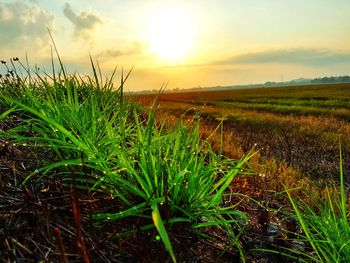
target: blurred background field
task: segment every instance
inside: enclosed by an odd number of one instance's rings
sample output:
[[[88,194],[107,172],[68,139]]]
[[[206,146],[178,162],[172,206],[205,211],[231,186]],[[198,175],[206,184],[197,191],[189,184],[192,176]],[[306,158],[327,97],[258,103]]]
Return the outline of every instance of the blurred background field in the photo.
[[[197,112],[201,117],[201,130],[204,138],[209,136],[219,150],[220,131],[222,127],[224,141],[223,146],[223,154],[232,158],[238,158],[253,147],[260,149],[260,153],[256,160],[256,167],[267,188],[283,190],[282,184],[292,187],[299,183],[297,177],[304,181],[311,179],[315,182],[322,184],[327,182],[331,179],[338,180],[339,174],[339,144],[343,146],[345,171],[350,170],[349,152],[350,140],[350,84],[324,84],[320,85],[309,85],[290,87],[256,88],[188,92],[162,93],[159,99],[159,118],[168,118],[170,123],[177,118],[183,118],[189,121]],[[145,105],[149,105],[156,95],[139,95],[131,97]],[[350,183],[347,176],[345,182]]]

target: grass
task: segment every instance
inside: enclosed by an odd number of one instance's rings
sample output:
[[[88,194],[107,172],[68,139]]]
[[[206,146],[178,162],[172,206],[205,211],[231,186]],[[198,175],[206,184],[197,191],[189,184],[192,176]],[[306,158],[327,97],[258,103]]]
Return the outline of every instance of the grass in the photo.
[[[350,105],[349,101],[350,95],[349,88],[349,84],[335,84],[333,85],[313,85],[277,88],[256,88],[236,90],[194,92],[170,94],[166,94],[162,97],[164,101],[183,102],[190,102],[195,101],[197,105],[211,106],[216,108],[233,109],[254,110],[260,112],[269,112],[281,114],[291,114],[300,116],[304,115],[317,116],[324,116],[328,117],[333,116],[341,120],[349,120],[350,115],[349,110]]]
[[[348,102],[343,104],[339,102],[335,103],[332,101],[327,101],[327,104],[317,103],[313,104],[305,103],[290,103],[285,101],[281,102],[277,100],[273,100],[266,102],[261,102],[261,101],[250,103],[252,102],[216,102],[213,107],[218,107],[230,109],[231,108],[235,109],[252,110],[265,112],[269,112],[283,114],[291,114],[301,116],[305,115],[322,116],[333,116],[339,119],[344,120],[349,120],[350,116],[349,106]]]
[[[201,133],[205,139],[216,129],[218,123],[223,123],[222,133],[213,136],[211,143],[217,152],[222,150],[225,155],[235,158],[241,155],[256,143],[263,148],[251,161],[257,174],[248,180],[248,193],[265,203],[273,203],[272,211],[276,210],[276,203],[280,202],[277,211],[285,210],[285,201],[289,200],[294,211],[292,217],[300,223],[303,232],[295,242],[304,241],[304,252],[293,246],[284,251],[282,246],[274,251],[287,257],[294,256],[294,260],[309,262],[347,262],[349,233],[348,192],[344,190],[344,182],[349,181],[343,175],[343,165],[349,170],[349,111],[349,84],[338,84],[336,85],[322,85],[276,88],[246,89],[242,90],[171,93],[163,95],[160,99],[160,107],[164,115],[184,116],[190,120],[193,112],[200,111],[204,124]],[[345,151],[345,163],[340,165],[335,159],[339,150],[339,140]],[[150,96],[140,95],[136,99],[146,104]],[[340,185],[339,190],[334,186],[325,186],[334,179]],[[285,189],[291,189],[287,196],[281,194]],[[220,137],[225,137],[223,147]],[[311,178],[320,180],[315,182]]]
[[[255,143],[264,148],[261,156],[273,157],[291,164],[296,169],[305,175],[320,178],[338,178],[339,168],[336,161],[331,161],[338,153],[338,142],[341,141],[346,154],[349,149],[350,141],[349,108],[349,84],[336,84],[332,85],[319,85],[277,88],[268,88],[216,91],[172,93],[162,95],[160,99],[160,110],[166,114],[171,114],[177,116],[184,114],[189,117],[196,111],[201,112],[204,124],[214,128],[222,121],[224,122],[224,133],[226,137],[231,132],[236,134],[236,149],[224,150],[228,156],[236,158],[236,153],[249,150]],[[146,105],[150,99],[150,95],[140,95],[135,98]],[[350,168],[348,155],[344,154],[345,160],[344,164],[346,170]],[[315,146],[320,150],[314,152]]]
[[[299,238],[308,242],[311,246],[314,253],[313,256],[302,254],[305,256],[315,262],[350,262],[350,233],[349,214],[347,210],[347,196],[344,185],[344,176],[342,166],[342,155],[340,151],[340,181],[339,192],[335,198],[332,197],[330,192],[328,192],[327,198],[320,201],[316,208],[312,208],[303,201],[298,201],[291,197],[290,193],[287,189],[287,193],[294,210],[295,216],[299,222],[303,231]]]
[[[199,137],[199,121],[190,127],[180,122],[172,129],[166,128],[164,123],[155,123],[156,102],[151,111],[146,113],[138,106],[123,99],[123,85],[129,74],[124,78],[122,73],[120,88],[113,88],[113,78],[103,81],[99,70],[91,59],[93,72],[92,77],[84,78],[76,74],[68,76],[61,62],[61,71],[52,75],[19,78],[14,63],[13,76],[6,77],[1,84],[0,106],[6,110],[1,115],[2,120],[14,114],[21,118],[21,124],[2,132],[3,137],[31,149],[34,154],[42,149],[50,149],[50,153],[42,166],[29,174],[23,183],[38,182],[47,177],[59,177],[68,188],[83,189],[110,195],[122,204],[114,212],[94,214],[93,219],[98,224],[106,224],[127,218],[139,218],[137,227],[138,231],[148,231],[156,229],[173,262],[177,260],[169,234],[177,224],[185,225],[182,230],[199,234],[203,228],[219,228],[225,230],[231,237],[230,245],[236,246],[244,262],[244,254],[238,237],[243,231],[247,216],[233,207],[223,207],[223,197],[234,178],[239,174],[245,174],[244,166],[256,152],[251,152],[236,161],[225,158],[213,151],[210,145]]]

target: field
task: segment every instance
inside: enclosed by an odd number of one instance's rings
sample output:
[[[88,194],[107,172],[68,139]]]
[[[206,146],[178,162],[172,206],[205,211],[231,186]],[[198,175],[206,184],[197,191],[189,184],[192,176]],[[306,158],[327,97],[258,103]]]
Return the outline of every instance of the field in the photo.
[[[260,149],[261,158],[268,160],[275,159],[282,161],[289,167],[299,171],[303,174],[322,181],[332,178],[337,180],[339,173],[339,160],[338,155],[340,143],[342,145],[345,161],[345,171],[349,171],[350,167],[349,157],[350,135],[350,84],[332,84],[274,88],[257,88],[237,90],[173,93],[160,95],[160,111],[164,114],[172,115],[177,117],[184,116],[190,117],[195,113],[200,113],[203,130],[207,133],[222,122],[224,139],[223,148],[224,154],[238,159],[240,155],[254,147]],[[148,104],[154,96],[144,95],[137,98],[141,103]]]
[[[348,170],[349,131],[348,116],[348,85],[316,86],[288,88],[165,94],[157,99],[150,95],[124,97],[124,85],[128,75],[122,75],[119,86],[115,87],[113,78],[104,79],[91,59],[92,76],[68,75],[61,64],[60,71],[43,77],[19,76],[17,66],[29,74],[29,70],[17,59],[11,61],[12,68],[0,80],[0,262],[178,262],[349,262],[350,244],[343,241],[350,239],[350,227],[348,221],[348,194],[345,187],[342,159]],[[344,151],[341,155],[339,141]]]

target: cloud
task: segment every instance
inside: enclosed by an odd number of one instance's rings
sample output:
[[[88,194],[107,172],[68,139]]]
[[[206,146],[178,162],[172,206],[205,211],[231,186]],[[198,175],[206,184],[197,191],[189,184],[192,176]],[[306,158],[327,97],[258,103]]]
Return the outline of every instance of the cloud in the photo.
[[[83,11],[79,14],[76,14],[76,13],[68,2],[63,7],[63,13],[68,20],[74,25],[74,35],[77,37],[82,36],[80,37],[88,38],[91,31],[99,24],[103,23],[102,19],[97,15],[87,10]]]
[[[131,55],[141,54],[146,48],[146,44],[143,43],[138,41],[134,41],[130,46],[124,49],[117,49],[113,48],[109,49],[106,49],[98,53],[97,56],[99,58],[111,58],[120,56]]]
[[[214,62],[212,63],[217,65],[234,64],[251,64],[274,63],[299,64],[309,66],[314,66],[321,65],[321,66],[334,64],[341,63],[345,63],[350,62],[350,53],[338,53],[323,49],[316,49],[296,48],[294,49],[275,50],[255,53],[249,53],[241,55],[234,56],[230,58],[220,61]]]
[[[5,3],[0,3],[0,42],[3,49],[8,51],[18,49],[22,52],[24,48],[34,50],[32,51],[37,51],[47,44],[49,36],[46,28],[51,28],[55,17],[49,12],[40,8],[40,7],[33,3],[29,3],[28,1],[12,1]]]

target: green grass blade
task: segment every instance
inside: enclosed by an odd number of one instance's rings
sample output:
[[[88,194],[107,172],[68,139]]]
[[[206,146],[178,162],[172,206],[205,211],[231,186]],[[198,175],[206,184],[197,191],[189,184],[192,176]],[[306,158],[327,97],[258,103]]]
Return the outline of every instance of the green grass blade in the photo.
[[[156,228],[157,228],[159,234],[163,242],[171,257],[173,262],[176,262],[176,258],[171,244],[170,241],[169,237],[162,220],[157,204],[153,204],[151,205],[152,209],[152,219]]]

